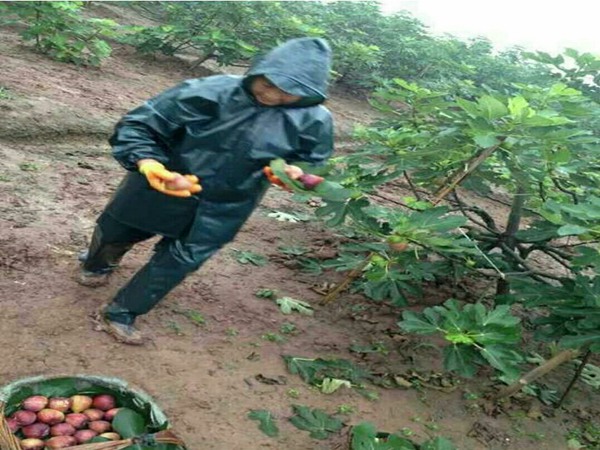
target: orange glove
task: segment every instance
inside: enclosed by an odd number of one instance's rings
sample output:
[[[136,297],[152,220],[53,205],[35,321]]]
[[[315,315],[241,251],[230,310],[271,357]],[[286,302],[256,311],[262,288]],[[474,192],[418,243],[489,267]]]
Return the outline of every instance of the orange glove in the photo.
[[[198,178],[193,175],[182,175],[176,172],[172,172],[166,169],[164,165],[154,160],[149,159],[147,160],[141,160],[138,164],[139,170],[147,179],[151,187],[164,194],[177,197],[190,197],[192,194],[200,192],[202,189],[198,182]]]
[[[271,183],[282,188],[287,191],[291,192],[291,190],[278,176],[274,175],[274,174],[270,166],[264,166],[263,171],[270,183]]]

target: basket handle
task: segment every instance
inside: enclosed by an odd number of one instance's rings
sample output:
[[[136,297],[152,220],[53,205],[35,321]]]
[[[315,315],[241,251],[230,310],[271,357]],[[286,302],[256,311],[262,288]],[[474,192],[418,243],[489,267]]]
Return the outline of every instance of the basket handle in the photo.
[[[124,449],[134,444],[147,441],[159,444],[171,444],[180,446],[184,450],[186,449],[184,442],[171,431],[169,430],[163,430],[163,431],[153,434],[115,441],[84,444],[65,448],[62,450],[119,450]]]

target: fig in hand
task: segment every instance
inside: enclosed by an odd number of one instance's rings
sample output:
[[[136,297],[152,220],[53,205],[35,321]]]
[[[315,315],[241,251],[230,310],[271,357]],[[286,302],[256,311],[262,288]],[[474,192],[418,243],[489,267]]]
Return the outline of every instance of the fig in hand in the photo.
[[[302,175],[297,179],[304,185],[305,190],[306,189],[311,190],[315,188],[321,183],[324,181],[324,178],[313,174],[308,174],[306,173]]]
[[[179,174],[178,173],[175,179],[169,181],[165,181],[165,185],[166,189],[171,190],[191,190],[193,183],[184,176]]]

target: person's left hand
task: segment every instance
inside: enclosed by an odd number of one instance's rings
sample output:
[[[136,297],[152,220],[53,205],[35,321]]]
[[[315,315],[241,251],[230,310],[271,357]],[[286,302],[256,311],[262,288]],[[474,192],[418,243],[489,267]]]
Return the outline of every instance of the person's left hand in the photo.
[[[286,165],[284,169],[285,172],[287,176],[293,180],[297,180],[304,174],[303,170],[299,167],[294,165]]]
[[[280,187],[288,192],[292,192],[292,189],[287,185],[277,176],[273,172],[270,166],[264,166],[263,171],[269,181],[273,184]],[[296,166],[286,164],[284,170],[286,174],[290,179],[295,180],[299,179],[304,173],[302,169]]]
[[[278,176],[274,175],[274,174],[270,166],[266,166],[263,168],[263,172],[271,184],[278,186],[286,190],[290,191],[290,189]]]

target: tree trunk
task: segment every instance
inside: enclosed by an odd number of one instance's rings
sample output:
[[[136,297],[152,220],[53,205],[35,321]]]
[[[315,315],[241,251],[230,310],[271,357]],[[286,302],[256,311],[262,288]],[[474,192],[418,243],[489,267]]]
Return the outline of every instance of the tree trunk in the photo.
[[[515,194],[508,219],[505,232],[502,238],[509,249],[514,252],[516,250],[517,244],[516,234],[519,230],[525,203],[525,190],[522,185],[519,185]],[[510,293],[510,284],[508,280],[504,279],[499,279],[497,285],[497,295],[505,295]],[[510,255],[503,251],[506,260],[510,262],[511,258]]]
[[[191,68],[191,69],[195,69],[203,63],[214,56],[214,55],[213,51],[211,51],[202,56],[192,63]]]

